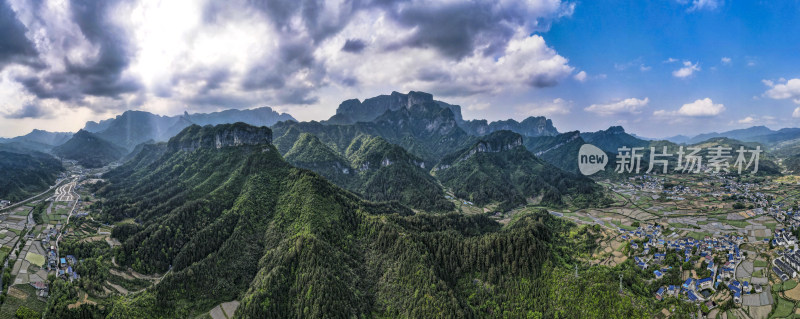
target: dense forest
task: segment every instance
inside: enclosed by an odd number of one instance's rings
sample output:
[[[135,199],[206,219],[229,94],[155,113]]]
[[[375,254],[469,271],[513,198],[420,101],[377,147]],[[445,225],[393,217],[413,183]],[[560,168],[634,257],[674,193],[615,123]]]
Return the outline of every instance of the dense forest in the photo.
[[[0,199],[8,200],[14,202],[22,200],[46,190],[56,181],[57,177],[64,169],[60,161],[46,154],[36,152],[32,152],[25,154],[4,151],[0,151]]]
[[[434,169],[435,175],[446,186],[452,189],[457,197],[468,199],[478,205],[482,205],[492,202],[501,202],[499,210],[503,211],[526,204],[527,198],[538,197],[541,204],[551,206],[564,206],[566,197],[570,197],[572,204],[581,207],[607,204],[608,200],[603,193],[601,188],[588,178],[575,174],[562,171],[536,157],[524,147],[521,135],[508,131],[498,131],[482,138],[472,146],[446,156]]]
[[[186,129],[165,148],[147,147],[130,162],[106,174],[107,181],[92,189],[104,199],[96,205],[105,223],[131,218],[136,222],[115,226],[112,236],[122,241],[122,246],[113,250],[87,243],[66,243],[62,249],[87,260],[115,257],[116,262],[141,272],[166,274],[156,286],[131,296],[111,298],[102,305],[69,309],[64,305],[77,297],[72,286],[54,285],[47,317],[175,318],[197,316],[226,301],[241,300],[236,318],[341,316],[345,317],[581,317],[608,316],[620,318],[648,317],[652,310],[647,289],[633,289],[621,296],[617,291],[617,273],[636,270],[628,265],[613,269],[582,269],[580,278],[575,278],[571,268],[594,247],[598,230],[586,226],[575,232],[576,225],[553,217],[544,210],[521,212],[505,226],[484,215],[415,213],[395,202],[373,203],[342,189],[317,174],[288,164],[265,138],[261,143],[234,145],[209,145],[202,143],[216,134],[241,134],[240,128],[222,125],[212,129]],[[86,264],[86,276],[102,279],[105,271],[97,259]],[[348,153],[357,154],[375,140],[367,138]],[[270,136],[268,128],[259,128],[246,131],[252,136]],[[75,283],[83,289],[93,289],[89,280]]]
[[[128,153],[127,150],[108,141],[104,140],[93,133],[84,130],[80,130],[71,137],[68,141],[63,144],[53,148],[53,153],[62,158],[76,161],[81,165],[88,168],[95,168],[103,166],[120,159]]]

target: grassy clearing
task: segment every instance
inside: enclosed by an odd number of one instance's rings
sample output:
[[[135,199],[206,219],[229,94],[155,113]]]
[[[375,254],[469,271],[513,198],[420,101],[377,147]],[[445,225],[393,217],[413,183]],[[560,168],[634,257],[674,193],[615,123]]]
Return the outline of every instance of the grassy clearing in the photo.
[[[776,308],[770,317],[771,318],[783,318],[787,317],[791,315],[794,309],[795,303],[781,298],[777,298],[777,304]]]
[[[693,239],[702,240],[705,236],[709,235],[707,233],[697,232],[689,232],[687,235],[690,237],[695,238]]]
[[[13,248],[6,246],[2,246],[4,247],[0,247],[0,261],[4,260],[10,253],[12,249]]]
[[[30,210],[31,209],[24,209],[16,211],[15,211],[13,215],[20,216],[27,216],[29,214]]]
[[[41,267],[44,265],[45,261],[45,257],[39,254],[31,252],[28,252],[25,258],[28,261],[33,264],[38,265],[36,266]]]
[[[767,267],[768,263],[764,260],[758,259],[754,261],[754,267]]]
[[[795,280],[797,279],[793,279],[780,284],[776,284],[772,286],[772,291],[775,292],[779,292],[794,289],[798,284],[799,283]]]

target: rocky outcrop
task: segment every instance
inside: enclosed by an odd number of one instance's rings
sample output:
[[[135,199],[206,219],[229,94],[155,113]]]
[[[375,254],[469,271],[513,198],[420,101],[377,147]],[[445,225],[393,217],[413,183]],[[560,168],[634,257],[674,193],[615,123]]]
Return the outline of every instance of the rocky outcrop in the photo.
[[[460,106],[434,100],[432,94],[421,92],[411,91],[407,94],[403,94],[398,92],[393,92],[389,95],[382,95],[367,99],[362,102],[357,99],[352,99],[344,101],[338,107],[335,115],[325,122],[325,124],[352,124],[358,122],[367,122],[372,121],[388,111],[397,111],[403,109],[411,109],[413,106],[428,103],[437,103],[440,107],[450,109],[455,116],[456,120],[462,122]]]
[[[491,139],[479,141],[467,152],[460,157],[459,162],[467,159],[478,153],[494,153],[512,150],[517,147],[523,146],[523,140],[522,136],[507,131],[503,131],[493,135]]]
[[[233,124],[223,124],[215,126],[208,125],[201,127],[197,125],[193,125],[185,129],[180,133],[168,142],[168,148],[172,151],[193,151],[200,148],[211,148],[220,149],[226,147],[231,147],[247,145],[263,145],[270,144],[272,140],[272,134],[270,129],[266,127],[256,127],[241,122]]]
[[[478,136],[484,136],[498,131],[505,130],[511,131],[526,136],[534,137],[537,136],[554,136],[559,134],[557,130],[553,125],[551,120],[541,116],[537,117],[528,117],[520,123],[512,119],[501,121],[497,121],[489,123],[485,120],[474,120],[463,122],[462,127],[469,133]]]

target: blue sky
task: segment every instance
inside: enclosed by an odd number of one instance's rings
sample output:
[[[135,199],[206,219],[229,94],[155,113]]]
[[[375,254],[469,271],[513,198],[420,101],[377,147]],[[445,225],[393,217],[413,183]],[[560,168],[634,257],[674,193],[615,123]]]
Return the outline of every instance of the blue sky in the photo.
[[[789,99],[776,100],[763,95],[770,88],[761,81],[797,78],[800,74],[800,24],[795,22],[800,13],[797,1],[721,1],[710,7],[693,8],[693,4],[674,1],[631,1],[622,6],[616,1],[598,0],[577,2],[573,15],[555,23],[549,31],[542,34],[549,45],[570,60],[570,64],[587,72],[589,80],[583,83],[570,82],[555,88],[546,95],[573,98],[579,106],[630,98],[649,99],[649,103],[637,114],[620,114],[602,117],[571,113],[571,119],[561,119],[556,123],[565,129],[580,129],[589,126],[598,129],[615,121],[632,131],[647,136],[662,137],[680,133],[687,134],[760,125],[776,128],[796,125],[798,119],[790,117],[797,105]],[[664,119],[653,119],[652,113],[658,110],[675,110],[688,103],[705,98],[724,105],[725,110],[716,116],[667,120],[668,127],[663,127]],[[700,69],[681,79],[672,73],[682,67],[685,60]]]
[[[800,116],[800,1],[661,0],[651,1],[473,0],[319,0],[231,1],[79,0],[0,0],[0,137],[22,135],[35,128],[57,131],[77,131],[88,120],[102,120],[132,109],[166,115],[268,106],[302,120],[323,120],[333,115],[340,101],[412,90],[430,92],[438,99],[462,106],[465,119],[523,119],[528,116],[548,116],[560,131],[594,131],[618,124],[641,136],[662,137],[765,125],[771,128],[796,127]]]

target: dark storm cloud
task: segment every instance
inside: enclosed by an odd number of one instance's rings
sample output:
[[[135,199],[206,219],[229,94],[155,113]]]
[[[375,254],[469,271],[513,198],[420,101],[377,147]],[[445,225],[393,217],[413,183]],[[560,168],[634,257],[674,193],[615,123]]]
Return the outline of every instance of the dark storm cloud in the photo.
[[[38,53],[35,49],[33,44],[25,35],[27,28],[18,20],[17,15],[6,0],[0,0],[0,71],[5,66],[12,63],[32,64],[36,61]]]
[[[403,26],[416,29],[412,36],[399,42],[402,46],[419,47],[423,48],[430,47],[435,49],[444,55],[454,59],[459,59],[473,54],[477,44],[487,47],[480,54],[489,55],[501,52],[514,33],[514,27],[523,23],[522,17],[509,12],[496,11],[491,3],[473,2],[456,2],[432,8],[425,6],[410,7],[401,9],[395,8],[389,11],[392,18]]]
[[[99,58],[93,63],[86,65],[68,63],[67,72],[79,79],[80,86],[83,93],[96,96],[116,97],[120,94],[137,91],[141,88],[140,84],[133,80],[122,79],[121,74],[129,65],[131,53],[129,49],[128,36],[124,30],[114,24],[108,16],[108,9],[117,3],[116,1],[100,0],[73,0],[71,4],[73,18],[80,28],[83,34],[94,44],[100,46]]]
[[[322,83],[325,72],[324,66],[313,57],[314,47],[306,41],[289,37],[281,37],[276,60],[262,61],[250,69],[245,75],[242,85],[243,90],[251,91],[265,89],[278,90],[278,102],[293,104],[306,104],[315,103],[319,98],[310,96]],[[316,86],[298,86],[288,83],[287,79],[306,70],[310,71],[308,77]]]
[[[551,76],[545,74],[534,76],[529,78],[527,82],[530,86],[539,88],[552,87],[558,85],[558,80]]]
[[[139,91],[143,87],[137,80],[123,77],[122,74],[129,65],[132,53],[129,49],[128,36],[123,29],[115,25],[108,16],[108,9],[117,3],[116,1],[92,0],[87,1],[75,0],[70,3],[72,21],[78,26],[83,36],[91,43],[98,48],[98,55],[87,63],[76,62],[64,57],[64,70],[36,73],[38,74],[20,76],[17,80],[30,92],[41,98],[55,98],[60,100],[73,102],[82,100],[85,95],[116,98],[121,94]],[[58,34],[59,30],[46,30],[55,39],[65,39]],[[34,10],[39,4],[34,2],[30,4]],[[65,49],[69,48],[72,44],[64,43]],[[41,16],[35,18],[42,20]]]
[[[342,49],[342,51],[346,52],[355,53],[360,53],[366,46],[365,42],[359,39],[347,39]]]
[[[10,119],[36,118],[43,118],[50,117],[51,113],[46,109],[36,103],[30,103],[28,104],[24,104],[22,108],[16,111],[4,114],[4,117]]]

